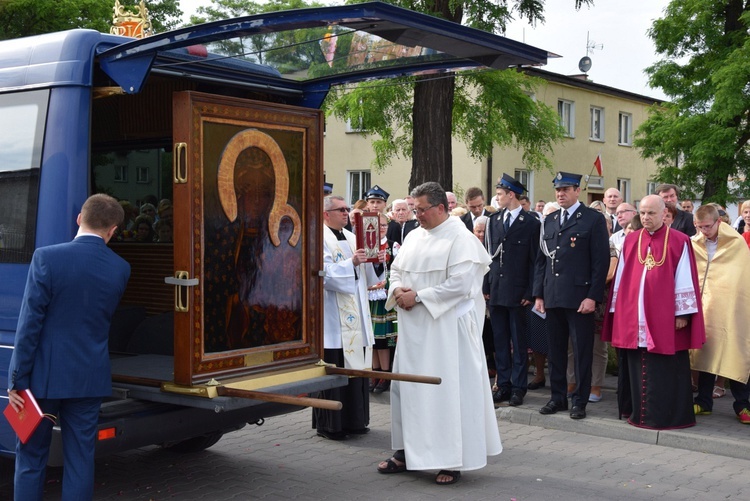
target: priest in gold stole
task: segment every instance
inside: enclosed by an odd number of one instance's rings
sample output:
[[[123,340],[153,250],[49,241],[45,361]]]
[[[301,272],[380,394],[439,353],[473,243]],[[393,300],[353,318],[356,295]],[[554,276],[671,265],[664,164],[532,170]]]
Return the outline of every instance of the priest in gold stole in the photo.
[[[711,413],[713,405],[712,392],[717,374],[730,381],[730,389],[734,399],[733,407],[741,423],[750,425],[750,389],[747,384],[750,373],[750,336],[746,335],[750,320],[750,252],[743,238],[730,226],[720,220],[718,210],[713,205],[705,205],[696,210],[695,225],[699,232],[691,239],[695,254],[704,312],[707,341],[701,349],[691,351],[691,368],[699,372],[698,393],[694,400],[694,412],[699,415]]]

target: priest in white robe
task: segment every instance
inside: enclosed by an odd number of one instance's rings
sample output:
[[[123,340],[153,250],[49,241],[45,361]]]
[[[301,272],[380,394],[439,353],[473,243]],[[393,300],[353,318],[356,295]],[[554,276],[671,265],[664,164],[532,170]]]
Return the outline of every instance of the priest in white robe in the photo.
[[[392,441],[394,456],[378,465],[380,473],[397,473],[409,470],[440,470],[435,481],[440,485],[452,484],[459,480],[461,472],[485,467],[488,456],[500,454],[502,448],[489,383],[481,336],[481,322],[485,307],[481,289],[483,277],[489,268],[490,258],[478,239],[467,233],[461,220],[449,217],[446,193],[438,183],[425,183],[412,191],[420,227],[409,233],[391,267],[391,283],[386,308],[397,307],[399,332],[393,371],[441,377],[441,385],[393,381],[391,389]]]
[[[343,197],[331,195],[324,199],[324,325],[324,360],[337,366],[360,370],[369,370],[371,366],[372,347],[374,343],[367,288],[380,282],[385,278],[377,275],[371,263],[365,263],[366,256],[364,249],[356,249],[355,235],[344,228],[348,220],[348,209]],[[369,395],[368,380],[364,378],[349,378],[348,385],[323,392],[322,398],[340,401],[344,407],[339,411],[313,410],[313,425],[319,436],[335,440],[344,440],[351,434],[363,434],[369,432]],[[380,258],[384,261],[385,253],[381,252]]]

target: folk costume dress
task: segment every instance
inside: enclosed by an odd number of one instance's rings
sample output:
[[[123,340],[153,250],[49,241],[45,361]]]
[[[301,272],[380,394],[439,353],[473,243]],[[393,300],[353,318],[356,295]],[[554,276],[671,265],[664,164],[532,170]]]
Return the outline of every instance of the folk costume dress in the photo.
[[[706,340],[695,259],[689,237],[664,225],[652,234],[644,229],[631,233],[626,237],[612,288],[603,331],[602,339],[622,350],[624,367],[620,367],[619,391],[624,392],[620,396],[621,415],[629,415],[628,422],[634,426],[653,429],[668,429],[689,427],[695,425],[690,374],[689,349],[699,349]],[[689,316],[687,326],[679,331],[675,327],[676,316]]]
[[[385,308],[388,286],[388,267],[391,261],[392,251],[387,238],[382,238],[380,246],[380,250],[386,250],[386,262],[384,266],[384,273],[386,278],[384,286],[379,288],[371,289],[368,292],[375,344],[375,349],[384,349],[395,348],[396,344],[398,330],[397,327],[397,312],[394,310],[389,310]]]
[[[459,218],[450,217],[430,231],[423,228],[414,229],[407,237],[391,267],[391,279],[387,307],[392,309],[397,305],[392,291],[400,287],[412,288],[422,301],[409,311],[398,308],[399,339],[397,344],[393,371],[441,377],[443,383],[435,385],[393,381],[391,387],[392,448],[404,451],[408,470],[474,470],[485,466],[489,455],[500,454],[502,448],[487,375],[487,369],[481,338],[481,324],[485,307],[481,291],[483,276],[487,271],[491,259],[478,239],[466,233],[466,227]]]
[[[352,258],[356,243],[355,235],[347,230],[337,231],[324,225],[324,360],[337,366],[355,369],[370,369],[374,340],[367,296],[367,286],[377,284],[380,280],[370,263],[364,263],[354,268]],[[343,405],[342,411],[313,410],[313,427],[329,433],[338,433],[350,430],[363,430],[369,423],[369,395],[367,378],[350,378],[347,386],[322,392],[322,398],[340,401]]]

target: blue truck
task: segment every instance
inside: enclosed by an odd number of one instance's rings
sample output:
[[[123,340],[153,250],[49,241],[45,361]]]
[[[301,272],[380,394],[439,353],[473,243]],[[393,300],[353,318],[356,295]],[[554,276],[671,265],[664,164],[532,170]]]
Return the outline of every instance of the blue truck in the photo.
[[[0,411],[7,405],[8,368],[30,259],[36,248],[72,240],[81,204],[93,193],[105,192],[121,200],[129,216],[110,246],[132,265],[130,282],[111,325],[112,396],[101,407],[97,452],[98,456],[154,444],[183,451],[201,450],[216,443],[222,435],[270,417],[302,409],[317,392],[345,384],[346,376],[328,374],[322,364],[322,207],[324,118],[319,108],[332,86],[351,82],[454,71],[465,68],[544,64],[548,53],[511,40],[375,1],[356,5],[270,13],[213,22],[137,39],[80,29],[0,42]],[[13,455],[16,439],[6,420],[0,418],[0,455]],[[59,428],[55,430],[49,464],[61,465]],[[140,211],[160,230],[151,236]]]

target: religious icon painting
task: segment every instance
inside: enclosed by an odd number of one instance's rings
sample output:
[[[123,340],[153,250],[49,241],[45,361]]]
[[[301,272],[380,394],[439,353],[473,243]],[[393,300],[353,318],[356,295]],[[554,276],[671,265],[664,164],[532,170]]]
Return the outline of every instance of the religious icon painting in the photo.
[[[355,213],[353,219],[353,226],[356,239],[356,244],[358,249],[364,249],[367,257],[366,262],[378,262],[378,254],[380,246],[379,227],[379,213],[375,212],[364,212],[360,213]]]

